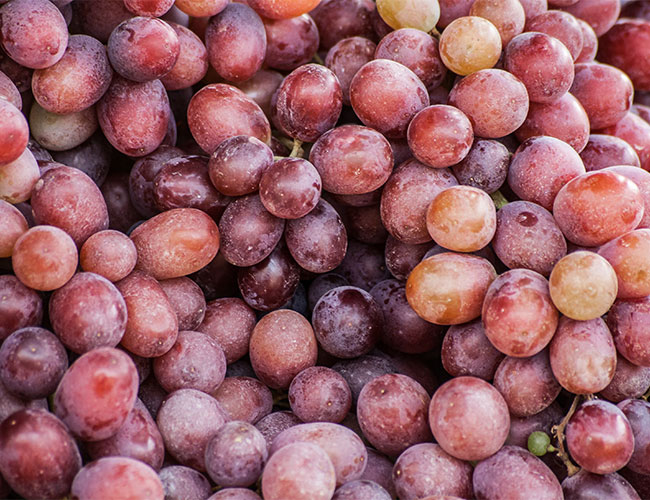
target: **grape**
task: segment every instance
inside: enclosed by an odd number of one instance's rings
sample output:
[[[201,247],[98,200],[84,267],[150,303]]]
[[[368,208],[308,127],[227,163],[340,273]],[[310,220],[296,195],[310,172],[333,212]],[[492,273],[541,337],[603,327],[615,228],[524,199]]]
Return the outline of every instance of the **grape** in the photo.
[[[579,245],[590,246],[601,245],[637,227],[643,217],[644,209],[643,199],[637,185],[628,178],[614,172],[601,170],[580,175],[569,182],[559,191],[553,204],[553,212],[558,225],[568,240]]]
[[[0,473],[15,492],[27,498],[60,498],[68,493],[74,478],[82,464],[78,448],[74,440],[63,423],[51,413],[41,409],[25,409],[12,414],[10,418],[5,418],[0,427],[0,449],[4,450],[0,457]]]
[[[239,270],[237,276],[239,290],[245,302],[254,309],[262,311],[268,311],[282,306],[295,294],[300,278],[299,267],[292,259],[289,253],[283,245],[279,244],[271,254],[259,263],[253,266]]]
[[[0,381],[11,393],[25,399],[32,400],[45,397],[53,393],[66,370],[68,366],[68,358],[64,347],[56,336],[41,327],[27,327],[16,330],[6,338],[0,347]]]
[[[632,18],[636,18],[647,19],[650,17],[648,13],[648,6],[646,0],[634,0],[627,2],[622,6],[621,13],[621,17]]]
[[[255,315],[253,310],[240,299],[232,297],[219,299],[209,302],[206,307],[204,319],[198,327],[197,331],[207,334],[219,344],[223,350],[228,364],[238,360],[247,353],[250,336],[255,325]]]
[[[333,369],[341,374],[348,384],[351,390],[353,403],[356,405],[360,392],[366,384],[375,378],[388,373],[392,373],[396,371],[395,367],[392,362],[387,359],[373,355],[364,355],[353,359],[340,361],[333,365]]]
[[[380,204],[370,206],[358,207],[354,209],[344,208],[344,216],[350,236],[358,241],[371,245],[380,245],[384,244],[387,238],[388,234],[381,220]]]
[[[0,258],[5,257],[11,257],[16,240],[29,229],[27,221],[20,211],[11,204],[5,201],[0,199]]]
[[[440,345],[444,331],[442,327],[429,323],[420,318],[410,306],[407,301],[405,293],[405,286],[396,280],[391,279],[380,282],[371,289],[370,293],[382,310],[384,322],[381,334],[381,342],[391,348],[406,353],[422,353],[432,350]]]
[[[481,321],[476,320],[465,324],[451,326],[445,335],[442,345],[441,358],[444,369],[453,376],[460,376],[467,375],[477,377],[488,381],[492,379],[496,370],[504,355],[493,346],[486,336]]]
[[[463,376],[454,378],[438,388],[432,397],[429,409],[429,423],[435,439],[445,452],[456,458],[463,460],[483,460],[500,449],[507,438],[510,422],[507,404],[501,395],[492,385],[476,377]]]
[[[630,424],[634,437],[634,451],[627,466],[628,468],[637,473],[646,474],[650,471],[650,461],[648,458],[650,455],[650,435],[648,432],[648,424],[650,420],[650,404],[641,399],[628,399],[616,405],[624,413]]]
[[[228,416],[218,402],[210,396],[194,389],[180,389],[168,395],[159,410],[157,416],[157,424],[164,441],[166,450],[171,455],[181,464],[195,469],[201,472],[205,471],[204,451],[209,441],[228,420]]]
[[[178,319],[179,330],[195,330],[200,325],[204,318],[206,310],[206,302],[202,291],[198,285],[188,277],[181,277],[158,282],[169,299]]]
[[[370,40],[359,36],[356,36],[348,38],[344,38],[334,45],[327,53],[325,60],[325,64],[337,77],[341,86],[344,104],[350,105],[350,86],[353,78],[359,69],[374,58],[376,48],[376,44]],[[328,31],[324,31],[324,36],[332,30],[328,27]],[[332,4],[339,0],[331,0],[328,4]],[[323,1],[321,5],[327,5]]]
[[[167,161],[183,155],[183,151],[178,148],[162,145],[152,153],[136,161],[131,169],[129,176],[129,195],[132,202],[138,213],[142,216],[148,218],[152,217],[158,213],[154,196],[154,180],[156,175],[163,167]]]
[[[598,318],[587,321],[577,321],[564,317],[559,320],[559,326],[551,343],[549,353],[553,374],[562,387],[575,394],[586,394],[595,393],[604,389],[608,386],[614,375],[616,364],[616,352],[611,334],[604,321]],[[580,352],[580,357],[574,354]]]
[[[503,184],[507,176],[510,159],[510,154],[506,147],[498,141],[479,139],[476,138],[469,152],[462,161],[452,166],[452,172],[461,184],[481,189],[490,194],[498,190]]]
[[[526,119],[515,132],[516,138],[522,142],[529,138],[542,135],[554,137],[567,143],[579,153],[583,150],[588,140],[590,130],[588,116],[579,101],[571,93],[566,93],[551,103],[539,103],[531,102]]]
[[[440,19],[437,25],[442,28],[446,28],[451,22],[460,17],[467,16],[469,13],[473,0],[438,0],[440,7]]]
[[[96,460],[103,457],[114,456],[121,456],[135,459],[145,463],[154,469],[159,470],[163,464],[164,448],[162,437],[155,422],[142,402],[136,398],[134,406],[124,423],[115,435],[103,440],[86,443],[86,448],[92,459]]]
[[[351,430],[341,425],[330,423],[318,422],[320,423],[299,424],[286,429],[275,437],[269,451],[271,458],[283,448],[298,443],[308,443],[316,445],[326,452],[334,466],[337,486],[359,478],[366,466],[367,450],[360,438]]]
[[[266,116],[271,116],[271,105],[272,97],[282,81],[284,77],[279,72],[265,69],[260,69],[257,73],[247,81],[238,83],[237,87],[245,93],[249,97],[258,104]],[[271,138],[272,142],[275,142],[275,138]]]
[[[95,2],[82,2],[73,4],[75,17],[82,31],[104,43],[106,43],[113,29],[123,21],[134,16],[130,11],[126,9],[124,2],[119,0],[108,0],[99,4]]]
[[[159,385],[154,376],[151,376],[141,382],[139,390],[138,397],[143,403],[153,418],[155,419],[162,403],[168,394]]]
[[[249,489],[239,488],[226,488],[217,492],[208,498],[207,500],[261,500],[261,497],[256,493]]]
[[[563,7],[564,10],[585,21],[593,28],[597,36],[600,37],[612,28],[619,16],[621,7],[620,2],[613,0],[582,0],[570,6]]]
[[[550,212],[537,204],[525,201],[515,201],[504,206],[497,213],[496,231],[492,243],[495,252],[501,261],[510,269],[521,268],[530,269],[548,277],[557,262],[567,253],[567,245],[563,235]]]
[[[419,244],[428,242],[431,238],[426,228],[426,216],[428,207],[435,197],[446,188],[457,185],[457,180],[448,169],[431,169],[415,160],[409,160],[396,168],[387,182],[382,193],[381,206],[381,214],[383,223],[390,234],[397,239],[408,244]]]
[[[20,281],[25,285],[38,291],[50,291],[59,288],[69,281],[75,272],[77,265],[77,250],[73,239],[66,233],[60,229],[53,226],[43,226],[39,225],[31,228],[18,238],[14,246],[12,258],[12,264],[14,272]]]
[[[614,269],[618,279],[618,298],[627,299],[641,298],[650,295],[650,284],[648,280],[650,269],[646,269],[646,258],[648,251],[647,247],[650,243],[650,230],[641,229],[627,233],[612,240],[601,247],[598,251],[599,255],[607,259]]]
[[[324,189],[332,193],[343,194],[347,195],[368,193],[382,186],[388,178],[392,170],[393,164],[393,154],[388,142],[381,134],[367,127],[356,125],[344,125],[327,132],[318,139],[312,148],[310,154],[310,160],[321,176]]]
[[[228,0],[176,0],[175,5],[176,7],[189,16],[196,17],[208,17],[216,15],[224,9],[228,5]]]
[[[633,147],[624,140],[614,136],[599,134],[591,134],[587,144],[580,154],[587,171],[592,171],[613,166],[628,165],[640,167],[639,157]]]
[[[632,103],[633,89],[632,83],[625,73],[614,67],[593,62],[578,64],[575,68],[575,78],[570,92],[578,99],[585,109],[592,129],[599,129],[615,125],[630,109]],[[608,98],[603,101],[602,96],[606,90]]]
[[[1,71],[0,72],[0,98],[7,101],[19,110],[23,109],[22,108],[22,97],[16,85],[8,75]]]
[[[263,317],[257,324],[252,333],[250,341],[250,357],[252,366],[259,379],[271,388],[288,388],[291,381],[296,375],[309,366],[314,366],[316,362],[317,350],[316,340],[311,326],[305,318],[296,312],[284,309],[279,309]]]
[[[221,486],[231,487],[236,486],[249,486],[256,482],[262,473],[268,455],[266,443],[262,434],[251,424],[239,421],[232,421],[223,425],[207,444],[205,451],[205,460],[207,472],[213,480]]]
[[[72,364],[63,377],[54,395],[55,412],[75,435],[85,440],[94,441],[105,439],[115,434],[123,424],[133,407],[137,395],[138,377],[134,364],[124,352],[108,347],[101,347],[85,353]]]
[[[449,252],[436,255],[421,262],[410,274],[406,284],[406,296],[410,305],[421,318],[436,324],[459,324],[473,320],[480,315],[482,304],[489,285],[496,277],[496,273],[489,261],[475,256]]]
[[[169,22],[169,24],[176,34],[179,41],[179,53],[175,63],[170,70],[160,77],[160,80],[168,91],[170,91],[188,88],[197,83],[204,77],[208,69],[208,55],[207,50],[201,39],[189,29],[179,24]]]
[[[619,354],[617,354],[616,370],[613,378],[608,386],[601,391],[600,395],[606,399],[615,403],[623,401],[624,399],[641,397],[650,387],[650,367],[637,366],[631,363],[625,358]]]
[[[208,164],[210,179],[215,187],[221,192],[229,196],[238,196],[252,193],[258,189],[260,180],[264,171],[269,168],[273,161],[273,154],[269,147],[254,137],[236,136],[223,141],[211,156]]]
[[[166,500],[205,500],[211,493],[211,487],[209,482],[203,474],[188,467],[176,465],[170,465],[160,470],[158,474],[164,490]]]
[[[397,456],[412,445],[431,440],[431,432],[427,420],[427,415],[430,399],[425,389],[417,382],[408,376],[397,374],[385,374],[372,379],[364,386],[359,395],[357,403],[357,417],[364,436],[377,450],[390,456]]]
[[[582,30],[583,42],[583,47],[581,53],[575,61],[577,63],[582,63],[593,62],[598,50],[598,38],[593,28],[588,23],[578,17],[577,20]]]
[[[196,208],[203,211],[216,220],[220,218],[230,199],[216,190],[210,181],[207,168],[208,164],[207,158],[196,156],[180,156],[166,162],[163,167],[155,176],[153,192],[156,207],[161,211],[169,210],[175,208]]]
[[[290,411],[278,411],[269,414],[263,418],[256,424],[256,428],[264,435],[269,449],[275,437],[285,430],[293,426],[301,424],[303,422]]]
[[[113,150],[105,139],[103,135],[98,132],[93,135],[87,140],[81,144],[66,151],[51,151],[56,158],[56,161],[62,164],[79,169],[91,178],[97,185],[101,187],[107,178],[113,154]]]
[[[344,378],[337,372],[329,368],[319,366],[307,368],[299,373],[293,380],[289,388],[288,396],[292,411],[304,422],[330,422],[337,423],[341,422],[350,409],[352,400],[350,388]]]
[[[105,457],[84,466],[75,477],[72,486],[71,495],[79,500],[108,500],[112,498],[147,498],[153,500],[163,500],[164,494],[162,483],[153,469],[138,460],[124,457]]]
[[[508,438],[506,441],[506,445],[518,446],[525,449],[528,447],[528,441],[531,434],[538,432],[545,434],[550,435],[552,426],[560,422],[563,416],[563,411],[557,402],[553,402],[544,410],[532,416],[520,418],[511,414],[511,424]],[[547,447],[543,449],[546,454]]]
[[[2,121],[2,133],[3,137],[0,143],[0,165],[5,165],[18,160],[24,152],[28,142],[29,136],[29,128],[26,119],[21,113],[19,109],[4,99],[0,99],[0,117]],[[0,171],[4,169],[6,167],[1,167]]]
[[[325,66],[314,64],[308,64],[300,67],[290,73],[282,82],[273,98],[272,105],[273,122],[282,132],[289,136],[302,141],[313,142],[326,132],[334,127],[341,113],[342,107],[342,92],[341,87],[335,74]]]
[[[226,359],[219,345],[210,337],[202,333],[190,331],[181,331],[178,335],[176,342],[169,351],[154,360],[153,367],[156,378],[162,387],[169,392],[184,388],[196,389],[208,393],[214,392],[224,379],[226,368]]]
[[[226,80],[237,82],[246,80],[253,76],[261,67],[267,50],[267,39],[264,24],[254,10],[244,4],[235,3],[228,5],[219,13],[209,20],[205,33],[205,41],[209,62],[219,75]]]
[[[168,279],[187,275],[197,271],[209,263],[215,256],[219,248],[219,231],[217,226],[209,216],[200,210],[189,208],[180,208],[167,211],[150,219],[136,228],[130,236],[138,251],[138,260],[136,268],[148,273],[157,279]]]
[[[128,155],[138,157],[144,156],[154,151],[162,142],[165,136],[170,118],[168,97],[162,84],[158,79],[142,83],[133,82],[115,75],[110,86],[97,105],[97,113],[100,126],[105,136],[112,145],[121,152]],[[134,121],[133,116],[138,116],[138,120]]]
[[[379,306],[369,293],[359,288],[351,286],[346,286],[333,289],[324,294],[313,309],[312,320],[315,334],[320,346],[327,352],[339,358],[353,358],[365,354],[371,350],[378,341],[382,326],[383,315]]]
[[[209,154],[212,154],[223,141],[233,136],[244,135],[255,137],[266,144],[270,141],[270,128],[268,120],[258,105],[244,93],[232,86],[223,84],[211,84],[204,87],[195,94],[190,101],[187,111],[188,125],[192,135],[200,147]]]
[[[154,278],[140,271],[135,271],[115,285],[123,296],[127,306],[127,323],[126,330],[120,344],[134,354],[145,357],[157,357],[169,351],[176,341],[178,330],[178,319],[163,289]]]
[[[371,481],[380,485],[394,498],[397,496],[392,479],[392,474],[393,464],[388,458],[371,448],[367,448],[368,456],[367,464],[361,479],[363,481]]]
[[[517,36],[506,46],[504,60],[505,68],[524,83],[531,101],[541,103],[552,103],[565,94],[570,88],[574,79],[574,71],[573,60],[569,51],[559,40],[544,33],[528,32]]]
[[[525,85],[517,78],[508,72],[498,69],[483,69],[472,74],[456,83],[451,90],[449,96],[449,104],[456,107],[466,114],[472,124],[475,135],[484,138],[498,138],[503,137],[515,131],[524,123],[528,109],[528,95]]]
[[[430,243],[413,245],[404,243],[390,235],[387,237],[385,247],[385,260],[386,266],[392,275],[399,280],[405,280],[413,269],[422,259],[424,255],[430,248]]]
[[[606,475],[593,474],[584,470],[579,472],[575,475],[567,478],[561,482],[565,500],[582,500],[588,498],[596,500],[612,498],[617,498],[623,500],[640,500],[639,496],[632,486],[621,476],[615,473],[611,473]]]
[[[0,275],[0,340],[4,340],[13,332],[22,328],[40,325],[43,317],[43,305],[41,296],[33,290],[24,285],[16,276],[10,275]]]
[[[407,133],[409,147],[416,158],[425,165],[436,168],[448,167],[461,161],[469,153],[474,136],[471,123],[465,114],[452,106],[442,105],[435,105],[423,109],[414,116],[409,125]]]
[[[257,379],[244,376],[230,376],[225,378],[217,390],[212,392],[212,396],[218,401],[229,416],[233,420],[243,421],[255,424],[263,418],[271,413],[273,406],[273,397],[269,388]]]
[[[634,447],[634,436],[630,423],[623,412],[611,403],[598,400],[584,402],[569,421],[566,428],[566,438],[568,450],[574,460],[585,470],[597,474],[606,474],[614,472],[625,466],[633,455]]]
[[[520,34],[524,29],[526,18],[525,12],[521,4],[518,0],[478,0],[473,3],[469,13],[470,16],[477,16],[488,20],[496,27],[500,34],[502,45],[505,47],[510,41],[514,37]]]
[[[310,12],[320,34],[320,46],[322,50],[328,50],[344,39],[351,38],[364,38],[368,40],[375,40],[375,34],[373,28],[373,13],[376,9],[374,3],[369,0],[322,0],[315,9]]]
[[[534,498],[542,500],[558,500],[563,499],[562,489],[559,482],[551,470],[539,459],[527,451],[515,446],[504,446],[499,452],[477,464],[473,476],[473,482],[474,492],[477,500],[484,500],[502,495],[506,498],[523,500],[529,498]]]
[[[440,39],[440,55],[445,66],[455,73],[464,76],[484,69],[491,68],[497,63],[502,49],[501,37],[497,28],[488,19],[471,15],[458,18],[451,22],[445,29]]]
[[[378,0],[377,5],[377,9],[381,17],[388,25],[394,29],[409,28],[415,28],[425,32],[430,32],[434,28],[440,17],[440,7],[437,0],[409,0],[406,2],[395,2],[391,0]]]
[[[353,110],[363,123],[383,134],[388,138],[403,138],[406,134],[408,124],[416,113],[430,104],[426,88],[416,74],[406,67],[396,62],[384,59],[377,59],[366,64],[359,69],[350,83],[350,99]]]
[[[434,495],[451,495],[469,498],[473,497],[472,482],[472,469],[470,465],[449,455],[438,444],[423,443],[412,446],[400,455],[395,464],[393,471],[393,480],[399,499],[410,500],[415,500]]]
[[[527,30],[533,32],[540,32],[546,34],[559,40],[565,45],[571,54],[573,60],[577,59],[582,51],[583,43],[582,29],[574,16],[569,13],[556,10],[550,10],[536,16],[528,21],[526,25]]]
[[[0,199],[13,204],[23,202],[30,198],[32,189],[40,178],[40,173],[35,158],[29,149],[24,149],[17,159],[0,167]]]
[[[171,9],[173,5],[173,0],[124,0],[124,6],[131,12],[140,16],[161,17]]]
[[[276,161],[264,171],[260,180],[260,199],[265,208],[276,217],[287,219],[298,219],[308,214],[317,205],[321,192],[321,179],[319,173],[311,163],[301,158],[285,158]]]
[[[29,118],[31,132],[34,138],[44,147],[53,151],[64,151],[78,146],[92,136],[98,127],[95,109],[92,105],[79,112],[62,115],[51,113],[42,108],[38,103],[33,103]]]
[[[68,42],[68,32],[66,23],[62,14],[51,2],[44,0],[15,0],[0,9],[0,41],[5,52],[17,63],[30,68],[40,69],[52,66],[62,58]]]
[[[381,486],[375,482],[364,480],[358,480],[347,483],[336,490],[332,500],[389,500],[393,497]]]
[[[496,214],[494,204],[488,194],[477,188],[466,186],[452,186],[439,193],[430,204],[427,213],[426,221],[428,231],[436,243],[443,247],[454,251],[463,252],[477,251],[489,244],[494,235],[496,227]]]
[[[496,278],[489,287],[482,306],[482,319],[487,337],[495,347],[506,355],[522,358],[532,356],[538,353],[550,342],[558,324],[558,313],[550,298],[548,281],[536,272],[524,269],[515,269],[506,272]]]
[[[264,27],[268,44],[264,61],[269,67],[280,70],[291,71],[311,61],[319,46],[319,32],[316,24],[310,15],[304,14],[300,16],[281,20],[264,19]]]
[[[438,41],[425,32],[410,28],[404,28],[392,32],[385,36],[376,47],[375,58],[392,60],[402,64],[412,70],[427,88],[434,88],[441,84],[447,74],[447,70],[440,57]]]
[[[612,135],[624,140],[633,147],[639,158],[642,168],[646,169],[650,169],[650,142],[647,137],[650,132],[650,125],[641,118],[633,113],[629,112],[618,122],[614,125],[601,130],[600,133]]]
[[[297,442],[284,447],[271,456],[264,470],[262,477],[262,492],[265,500],[327,500],[332,498],[335,490],[335,471],[331,461],[326,453],[319,447],[313,444],[304,442]]]
[[[82,354],[98,347],[114,347],[119,344],[125,332],[127,324],[127,306],[120,292],[112,283],[102,276],[92,273],[77,273],[67,283],[52,294],[49,304],[49,317],[54,331],[66,347],[76,353]]]
[[[519,417],[526,417],[534,415],[544,410],[553,402],[560,392],[561,387],[554,377],[551,368],[548,351],[544,350],[530,358],[522,358],[506,357],[499,366],[494,377],[494,385],[504,398],[512,415]]]
[[[607,319],[608,325],[611,330],[618,352],[629,361],[636,365],[650,367],[650,355],[647,340],[650,336],[650,332],[646,323],[648,314],[650,310],[650,299],[646,298],[631,300],[620,300],[616,301],[609,312]]]

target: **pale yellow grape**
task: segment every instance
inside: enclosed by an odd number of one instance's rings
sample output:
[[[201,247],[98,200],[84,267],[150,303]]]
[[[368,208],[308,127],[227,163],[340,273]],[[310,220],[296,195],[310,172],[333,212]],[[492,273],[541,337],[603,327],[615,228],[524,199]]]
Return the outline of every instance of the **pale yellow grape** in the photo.
[[[395,29],[412,28],[428,32],[434,29],[440,17],[440,9],[438,0],[377,0],[377,9],[382,19],[391,27]]]
[[[500,56],[502,47],[500,34],[496,27],[488,20],[474,16],[466,16],[454,20],[442,33],[439,46],[442,60],[446,67],[455,73],[464,76],[483,69],[492,68],[497,62]]]

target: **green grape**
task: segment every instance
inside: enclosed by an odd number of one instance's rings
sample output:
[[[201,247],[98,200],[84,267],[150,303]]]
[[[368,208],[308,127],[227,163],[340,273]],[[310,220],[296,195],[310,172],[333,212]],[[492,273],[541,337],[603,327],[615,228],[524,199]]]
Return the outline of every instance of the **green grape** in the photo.
[[[535,431],[530,434],[528,439],[527,446],[529,451],[535,455],[539,457],[543,456],[547,453],[550,442],[550,438],[545,432],[539,431]]]

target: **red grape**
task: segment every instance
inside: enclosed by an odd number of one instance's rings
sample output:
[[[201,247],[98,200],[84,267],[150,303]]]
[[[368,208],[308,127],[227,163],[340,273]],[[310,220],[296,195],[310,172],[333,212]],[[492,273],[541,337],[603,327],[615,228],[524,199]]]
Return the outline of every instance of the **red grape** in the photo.
[[[263,418],[271,413],[273,406],[273,396],[270,389],[260,381],[254,378],[243,376],[230,376],[225,378],[216,391],[213,391],[211,395],[218,401],[229,416],[233,420],[243,421],[255,424]]]
[[[334,45],[327,53],[325,60],[325,65],[334,72],[339,80],[342,90],[344,104],[350,105],[350,86],[353,78],[359,69],[374,58],[376,48],[376,44],[369,39],[358,36],[348,38],[344,38]],[[332,3],[339,0],[332,0]]]
[[[263,19],[268,44],[264,61],[269,67],[280,70],[291,71],[311,61],[319,46],[319,32],[315,22],[308,14],[286,19]]]
[[[544,33],[561,41],[567,48],[571,54],[573,60],[577,59],[582,51],[583,45],[583,41],[582,30],[575,17],[569,13],[556,10],[549,10],[529,20],[526,24],[526,30],[532,32],[539,32]]]
[[[269,212],[277,217],[287,219],[299,219],[312,211],[319,201],[321,192],[321,179],[319,173],[310,162],[301,158],[285,158],[276,161],[264,171],[260,180],[260,201]]]
[[[591,134],[587,144],[580,154],[587,171],[592,171],[614,166],[632,165],[630,166],[640,167],[639,157],[633,147],[624,140],[614,136],[599,134]]]
[[[614,303],[607,317],[607,321],[612,333],[618,352],[628,360],[636,365],[650,367],[650,353],[648,349],[648,339],[650,335],[647,320],[650,309],[650,301],[648,297],[634,300],[619,300]]]
[[[204,500],[210,496],[211,492],[211,485],[204,475],[197,471],[188,467],[177,465],[172,465],[162,468],[158,474],[163,486],[166,500]]]

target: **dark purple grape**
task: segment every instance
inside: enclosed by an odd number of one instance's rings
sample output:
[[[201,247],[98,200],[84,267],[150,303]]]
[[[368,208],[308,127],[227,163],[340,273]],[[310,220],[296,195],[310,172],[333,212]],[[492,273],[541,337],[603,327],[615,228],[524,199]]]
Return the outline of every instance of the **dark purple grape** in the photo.
[[[511,422],[509,434],[505,444],[508,445],[518,446],[527,450],[528,444],[528,438],[533,432],[538,431],[551,435],[551,430],[553,426],[559,423],[564,415],[564,412],[557,402],[554,402],[544,410],[532,416],[522,418],[511,415]]]
[[[329,49],[342,39],[355,36],[375,39],[371,20],[371,16],[374,6],[369,0],[322,0],[310,14],[314,19],[321,34],[321,49],[325,50]]]
[[[237,280],[240,292],[245,302],[254,309],[262,311],[269,311],[284,305],[294,294],[298,286],[300,277],[298,264],[297,266],[283,245],[278,245],[272,253],[259,263],[251,267],[239,269]]]
[[[254,484],[260,477],[268,456],[267,446],[263,435],[250,423],[239,421],[232,421],[223,425],[207,444],[205,451],[205,463],[208,474],[219,486],[232,487],[245,487]]]
[[[290,427],[301,424],[303,422],[290,411],[277,411],[268,415],[260,420],[256,425],[256,427],[264,436],[268,447],[270,448],[275,437]]]
[[[478,188],[490,194],[498,190],[503,184],[506,179],[510,162],[510,154],[507,148],[499,142],[494,140],[480,139],[476,139],[469,152],[465,158],[457,164],[452,166],[452,172],[460,184]]]
[[[640,160],[634,148],[624,140],[614,136],[599,134],[591,134],[585,148],[581,151],[580,155],[583,161],[586,171],[592,171],[613,166],[624,165],[630,165],[640,167]]]
[[[2,275],[0,278],[0,310],[0,340],[3,340],[13,332],[22,328],[40,325],[43,317],[43,304],[40,295],[35,291],[22,284],[20,280],[12,275]]]
[[[299,373],[292,381],[289,388],[288,397],[292,411],[304,422],[328,422],[341,423],[350,409],[352,401],[351,391],[345,379],[337,372],[330,368],[318,366],[307,368]]]
[[[68,357],[64,347],[56,336],[47,330],[39,327],[26,327],[16,331],[7,337],[0,347],[0,381],[10,392],[24,399],[31,400],[46,397],[53,393],[66,370],[68,366]]]
[[[372,481],[382,486],[391,496],[391,498],[396,498],[397,495],[395,489],[392,479],[392,475],[393,463],[385,456],[372,448],[367,448],[368,454],[368,458],[365,470],[360,480],[367,480]]]
[[[325,60],[325,65],[335,73],[341,85],[343,96],[343,103],[350,106],[350,86],[353,78],[359,69],[367,63],[373,60],[376,48],[376,44],[372,41],[366,38],[358,36],[341,39],[328,51]],[[340,2],[342,0],[330,0],[330,3]],[[322,34],[327,37],[327,31]],[[368,0],[360,0],[363,2]]]
[[[285,19],[263,19],[267,42],[266,55],[264,61],[269,67],[284,71],[291,71],[311,61],[318,48],[320,37],[316,24],[310,15],[304,14],[296,17]]]
[[[638,366],[630,362],[624,357],[617,353],[616,370],[612,379],[608,386],[600,392],[600,396],[612,402],[617,403],[629,398],[638,398],[645,394],[650,386],[650,367]]]
[[[76,443],[63,423],[50,412],[40,409],[26,409],[15,412],[0,425],[0,473],[15,492],[27,498],[57,499],[68,494],[74,477],[82,466],[81,458]]]
[[[628,468],[637,473],[646,474],[650,473],[650,403],[642,399],[628,399],[616,405],[622,410],[629,422],[634,436],[634,451],[627,465]]]
[[[564,496],[564,500],[606,500],[614,498],[622,500],[641,500],[639,495],[630,484],[630,483],[617,473],[602,475],[590,473],[585,470],[581,470],[575,475],[567,478],[562,481],[562,488]]]
[[[337,489],[331,500],[390,500],[392,497],[385,489],[376,482],[365,480],[358,480],[349,482]]]

